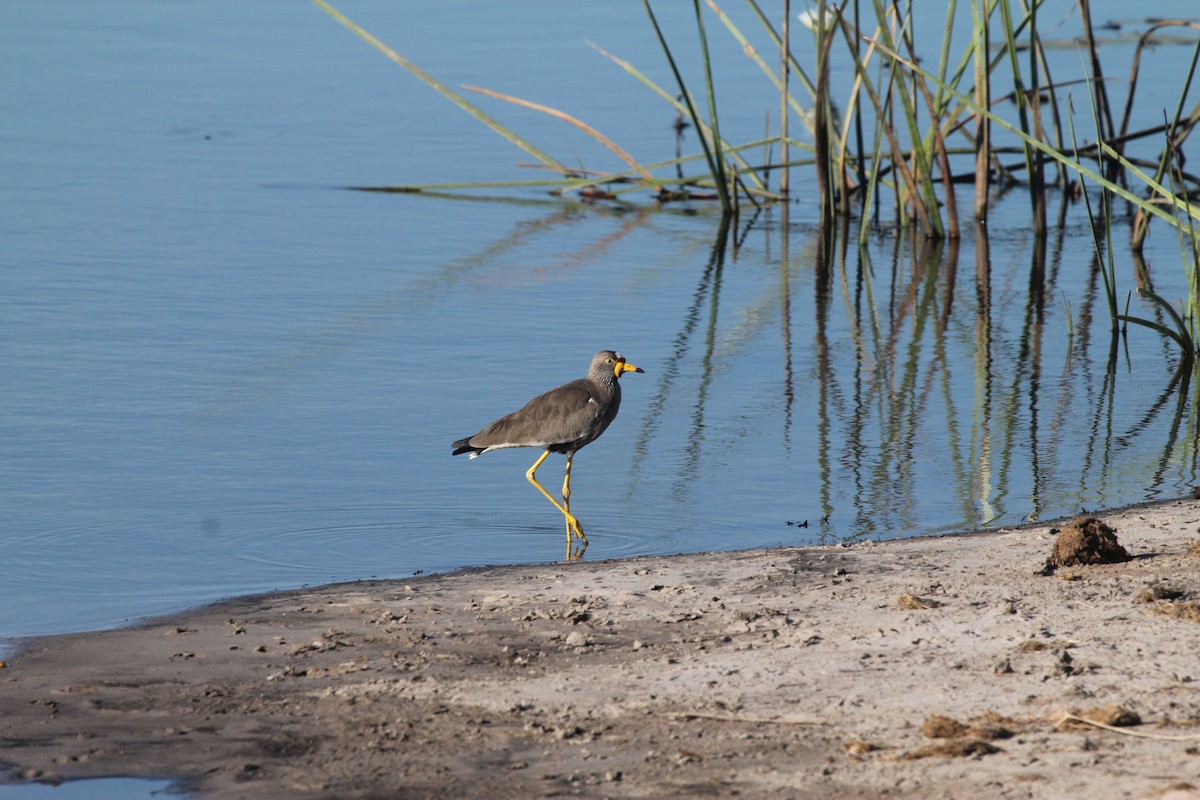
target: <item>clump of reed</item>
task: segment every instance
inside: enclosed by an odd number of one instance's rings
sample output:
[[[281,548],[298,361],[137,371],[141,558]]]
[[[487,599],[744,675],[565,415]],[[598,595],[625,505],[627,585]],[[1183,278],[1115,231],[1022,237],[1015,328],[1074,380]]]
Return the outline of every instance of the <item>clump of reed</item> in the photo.
[[[1187,20],[1154,20],[1136,40],[1124,108],[1114,108],[1109,98],[1103,48],[1088,0],[1078,0],[1080,69],[1067,76],[1054,74],[1047,52],[1064,44],[1044,37],[1038,20],[1045,0],[947,0],[937,51],[931,59],[917,51],[917,4],[911,0],[820,0],[797,17],[789,0],[780,0],[776,25],[756,0],[745,0],[765,46],[760,46],[713,0],[694,0],[695,42],[701,55],[699,76],[684,75],[648,0],[642,2],[676,84],[668,90],[616,55],[595,49],[653,92],[696,133],[701,152],[645,164],[586,122],[557,109],[470,85],[461,88],[554,116],[586,133],[617,156],[627,168],[616,173],[573,168],[547,154],[345,17],[325,0],[314,0],[326,13],[557,175],[533,180],[360,188],[391,191],[457,190],[484,187],[543,187],[555,193],[575,192],[590,200],[627,201],[632,192],[651,189],[657,202],[714,200],[735,221],[742,206],[787,202],[792,195],[791,169],[802,168],[814,175],[823,231],[847,230],[847,221],[856,219],[860,243],[876,225],[911,226],[932,241],[961,237],[959,187],[972,185],[974,222],[983,227],[996,194],[1022,185],[1029,197],[1031,229],[1041,236],[1050,228],[1049,201],[1060,198],[1059,225],[1067,204],[1081,197],[1088,202],[1114,329],[1121,321],[1147,325],[1174,339],[1190,357],[1200,339],[1197,318],[1197,225],[1200,213],[1189,201],[1200,188],[1200,177],[1187,172],[1179,153],[1200,120],[1200,103],[1187,108],[1187,97],[1200,55],[1200,36],[1196,38],[1189,69],[1179,74],[1178,102],[1158,123],[1136,126],[1135,102],[1145,50],[1170,32],[1194,37],[1200,26]],[[1190,292],[1181,312],[1143,286],[1143,294],[1162,307],[1167,321],[1138,319],[1118,309],[1110,222],[1116,213],[1134,215],[1131,252],[1139,254],[1154,219],[1177,231]],[[732,143],[722,138],[707,20],[717,20],[778,91],[777,129],[752,142]],[[1077,145],[1071,92],[1086,94],[1091,113],[1092,143]],[[792,21],[798,19],[813,41],[802,49],[815,55],[808,68],[797,58]],[[835,86],[834,64],[853,76],[849,86]],[[1150,143],[1151,155],[1134,155],[1135,146]],[[767,152],[761,163],[749,163],[749,153]],[[805,129],[803,139],[792,134],[794,121]],[[956,52],[954,31],[967,30]],[[1093,192],[1099,197],[1099,213],[1090,210]],[[929,19],[929,4],[922,4],[921,21]]]

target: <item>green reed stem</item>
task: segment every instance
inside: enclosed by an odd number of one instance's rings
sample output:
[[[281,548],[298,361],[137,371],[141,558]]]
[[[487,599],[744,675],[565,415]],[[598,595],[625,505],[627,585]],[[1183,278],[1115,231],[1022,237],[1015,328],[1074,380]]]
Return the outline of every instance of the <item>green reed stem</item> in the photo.
[[[1031,126],[1029,115],[1030,93],[1026,90],[1018,57],[1018,49],[1009,2],[1000,2],[1000,10],[1006,45],[1005,49],[1009,56],[1017,108],[1021,130],[1029,137],[1021,141],[1026,169],[1030,182],[1030,195],[1034,220],[1035,235],[1042,236],[1046,234],[1046,221],[1044,192],[1037,178],[1039,172],[1036,157],[1037,151],[1028,144],[1028,140],[1038,136],[1038,131]],[[1035,27],[1032,35],[1036,37]]]
[[[892,80],[890,84],[901,105],[902,120],[908,130],[914,172],[910,187],[913,192],[913,203],[925,231],[926,236],[939,239],[945,237],[945,230],[941,217],[932,179],[932,160],[928,149],[922,145],[914,98],[903,80]],[[881,42],[887,50],[896,50],[887,22],[888,12],[881,0],[874,0]],[[911,21],[911,7],[908,17],[901,17],[899,7],[893,6],[898,31],[896,36],[912,50],[909,28]],[[893,155],[898,159],[898,165],[905,162],[897,147]]]
[[[713,175],[720,197],[722,208],[725,213],[730,213],[734,200],[726,170],[725,158],[722,152],[722,143],[719,132],[719,124],[708,43],[700,4],[700,0],[693,0],[694,9],[702,57],[710,124],[712,128],[712,145],[715,168]]]
[[[642,1],[678,86],[689,116],[698,132],[702,131],[705,127],[685,83],[648,0]],[[727,184],[723,181],[724,173],[723,163],[719,165],[713,143],[720,141],[717,130],[713,128],[712,137],[700,133],[699,138],[712,175],[717,185],[723,211],[728,213],[730,209],[730,200]],[[705,46],[705,61],[707,65],[707,50]],[[697,16],[699,14],[698,2],[696,3]]]
[[[974,144],[976,152],[975,169],[975,215],[978,220],[986,220],[988,204],[987,198],[990,181],[990,118],[986,113],[990,106],[990,68],[988,62],[988,20],[990,12],[987,7],[987,0],[978,0],[978,5],[972,1],[973,25],[973,43],[975,90],[975,127]]]
[[[1173,119],[1165,125],[1166,139],[1154,178],[1156,182],[1161,181],[1163,175],[1182,141],[1190,132],[1194,123],[1184,126],[1180,125],[1184,106],[1200,56],[1200,38],[1193,50],[1190,66],[1185,81],[1178,99]],[[1135,223],[1132,241],[1134,249],[1140,251],[1149,232],[1149,218],[1142,215]],[[1138,54],[1135,58],[1134,76],[1131,80],[1130,96],[1122,129],[1124,134],[1130,114],[1132,102],[1133,88],[1136,84],[1137,66],[1141,45],[1139,44]],[[1176,158],[1175,163],[1181,163]]]

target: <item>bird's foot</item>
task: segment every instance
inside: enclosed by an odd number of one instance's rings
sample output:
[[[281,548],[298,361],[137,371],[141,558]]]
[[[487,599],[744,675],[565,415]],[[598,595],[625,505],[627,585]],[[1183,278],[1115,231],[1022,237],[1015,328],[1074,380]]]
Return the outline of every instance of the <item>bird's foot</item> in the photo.
[[[578,519],[565,508],[564,511],[566,529],[567,553],[566,559],[568,562],[580,559],[589,544],[587,538]],[[573,546],[578,539],[578,549]]]
[[[572,562],[581,560],[587,548],[588,544],[586,540],[583,540],[579,542],[578,546],[573,548],[571,544],[568,544],[566,560],[568,562]]]
[[[585,545],[588,540],[584,533],[581,525],[576,517],[567,512],[566,517],[566,531],[568,544],[570,544],[573,538],[579,538]]]

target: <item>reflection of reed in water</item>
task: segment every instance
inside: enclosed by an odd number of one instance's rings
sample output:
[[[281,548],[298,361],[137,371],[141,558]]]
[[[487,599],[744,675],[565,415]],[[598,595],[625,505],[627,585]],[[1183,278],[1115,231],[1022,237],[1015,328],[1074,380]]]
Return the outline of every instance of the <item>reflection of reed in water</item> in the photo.
[[[692,345],[691,339],[701,320],[702,307],[706,298],[711,298],[697,399],[691,409],[690,431],[686,438],[685,455],[672,491],[676,499],[682,498],[689,477],[694,476],[700,460],[704,434],[704,407],[712,376],[712,356],[718,317],[717,313],[721,279],[730,227],[730,217],[722,217],[712,246],[690,305],[685,312],[682,328],[673,341],[670,355],[661,371],[657,390],[650,401],[640,432],[635,441],[627,496],[633,492],[640,472],[640,465],[650,452],[650,443],[660,425],[668,403],[676,392],[675,385]]]
[[[344,350],[352,349],[378,329],[393,322],[398,315],[420,315],[438,307],[437,301],[467,291],[515,285],[535,285],[562,279],[564,269],[580,269],[601,260],[606,253],[649,220],[653,212],[644,209],[623,213],[602,207],[583,209],[577,204],[564,206],[556,201],[540,200],[529,204],[550,209],[546,216],[514,225],[510,232],[473,253],[450,261],[431,274],[403,282],[395,288],[367,296],[342,313],[315,328],[301,332],[290,347],[275,355],[264,354],[258,363],[232,374],[220,397],[201,408],[200,417],[227,415],[266,403],[307,364]],[[610,231],[585,245],[574,247],[548,270],[543,262],[515,269],[511,263],[523,261],[511,254],[538,241],[558,234],[578,222],[580,213],[610,217],[619,223]],[[453,195],[454,200],[470,203],[496,201]]]

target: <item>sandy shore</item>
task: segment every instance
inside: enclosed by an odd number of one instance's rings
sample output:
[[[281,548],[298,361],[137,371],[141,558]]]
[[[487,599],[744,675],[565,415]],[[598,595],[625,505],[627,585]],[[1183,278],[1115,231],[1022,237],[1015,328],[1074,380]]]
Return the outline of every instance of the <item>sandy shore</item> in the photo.
[[[1103,514],[1133,558],[1125,563],[1065,568],[1040,575],[1058,526],[900,542],[474,570],[397,582],[366,582],[234,600],[130,629],[33,640],[0,670],[0,756],[7,779],[53,780],[117,775],[175,777],[201,798],[495,798],[570,797],[975,798],[1200,798],[1200,557],[1196,549],[1200,503],[1188,500]],[[1070,720],[1089,717],[1109,728]]]

